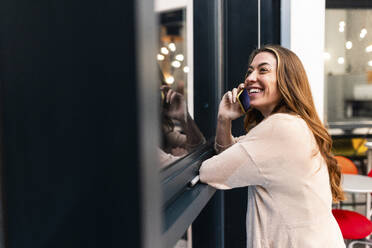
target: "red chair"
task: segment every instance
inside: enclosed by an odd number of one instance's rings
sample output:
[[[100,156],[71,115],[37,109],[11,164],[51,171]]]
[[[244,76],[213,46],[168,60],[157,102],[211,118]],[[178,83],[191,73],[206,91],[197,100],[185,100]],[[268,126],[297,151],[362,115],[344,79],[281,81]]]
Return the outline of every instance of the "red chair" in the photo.
[[[333,209],[332,212],[341,230],[344,239],[351,240],[359,239],[363,239],[369,236],[372,232],[372,222],[364,216],[356,212],[351,211],[347,210],[337,209]],[[337,160],[338,164],[341,168],[342,174],[358,174],[357,168],[353,162],[349,159],[345,157],[341,156],[335,156],[336,161]],[[348,248],[353,247],[356,243],[361,244],[361,243],[365,244],[372,245],[372,243],[365,241],[357,240],[349,243]],[[353,202],[355,201],[353,193]]]
[[[362,215],[353,211],[337,209],[333,209],[332,212],[341,230],[344,239],[354,240],[357,239],[364,239],[372,233],[372,222]],[[352,248],[356,244],[367,244],[372,246],[372,242],[357,240],[349,243],[348,248]]]
[[[372,169],[368,174],[369,177],[372,177]]]

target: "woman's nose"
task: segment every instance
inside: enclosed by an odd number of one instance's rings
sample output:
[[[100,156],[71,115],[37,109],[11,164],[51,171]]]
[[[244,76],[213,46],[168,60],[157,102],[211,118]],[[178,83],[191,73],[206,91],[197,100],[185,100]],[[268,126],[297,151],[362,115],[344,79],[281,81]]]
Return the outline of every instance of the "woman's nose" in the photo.
[[[252,71],[248,76],[245,81],[247,82],[245,83],[254,82],[257,80],[257,75],[256,71]]]

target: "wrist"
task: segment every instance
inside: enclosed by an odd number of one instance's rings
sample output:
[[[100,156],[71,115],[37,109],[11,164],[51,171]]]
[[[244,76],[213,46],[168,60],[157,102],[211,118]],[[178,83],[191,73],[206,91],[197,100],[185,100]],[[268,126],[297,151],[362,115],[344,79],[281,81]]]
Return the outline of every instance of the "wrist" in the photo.
[[[220,122],[230,122],[233,121],[229,118],[225,116],[219,114],[217,119],[219,123]]]

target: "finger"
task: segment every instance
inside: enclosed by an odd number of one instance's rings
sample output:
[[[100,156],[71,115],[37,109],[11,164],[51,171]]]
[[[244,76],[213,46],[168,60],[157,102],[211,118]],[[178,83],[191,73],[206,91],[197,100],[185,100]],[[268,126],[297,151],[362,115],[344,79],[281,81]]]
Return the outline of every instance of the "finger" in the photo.
[[[169,103],[172,104],[174,100],[177,95],[177,93],[173,91],[172,90],[172,94],[171,94],[169,99]]]
[[[232,90],[232,99],[235,104],[236,101],[238,90],[239,89],[235,88]]]
[[[238,91],[239,93],[241,89],[242,91],[243,87],[244,89],[245,87],[244,83],[242,83],[238,85]]]
[[[173,92],[172,88],[171,90],[170,88],[167,92],[166,99],[166,103],[170,103],[170,99]]]
[[[231,104],[232,102],[232,92],[230,91],[229,90],[226,94],[227,99]]]

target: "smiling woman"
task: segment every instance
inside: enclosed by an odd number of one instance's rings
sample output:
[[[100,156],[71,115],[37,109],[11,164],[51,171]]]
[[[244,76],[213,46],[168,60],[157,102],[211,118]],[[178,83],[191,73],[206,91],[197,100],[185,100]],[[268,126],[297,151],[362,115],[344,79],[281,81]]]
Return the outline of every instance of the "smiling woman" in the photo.
[[[345,247],[341,233],[331,211],[332,203],[344,199],[340,184],[340,170],[336,161],[330,153],[331,145],[330,137],[316,113],[308,80],[303,65],[297,56],[289,50],[280,46],[266,46],[253,52],[249,61],[249,66],[245,82],[224,95],[219,107],[215,149],[219,154],[205,161],[200,168],[200,180],[218,189],[228,189],[248,186],[247,229],[247,247],[271,247],[275,241],[276,247]],[[245,127],[248,133],[238,138],[231,137],[231,122],[244,114],[237,102],[237,92],[244,88],[248,89],[251,105],[245,116]]]

